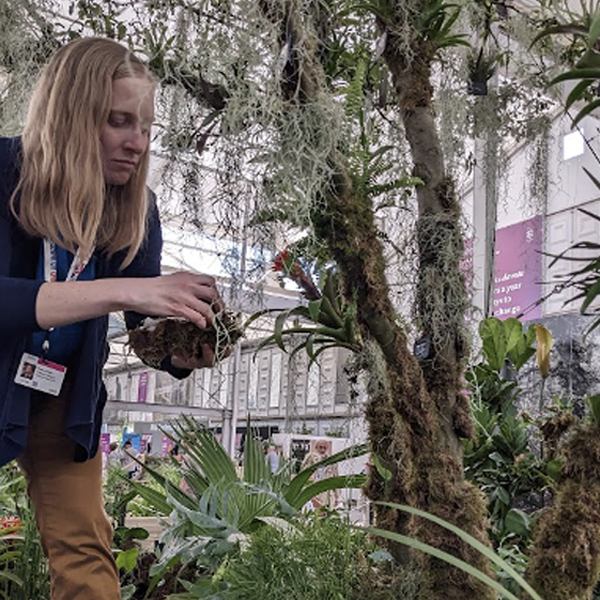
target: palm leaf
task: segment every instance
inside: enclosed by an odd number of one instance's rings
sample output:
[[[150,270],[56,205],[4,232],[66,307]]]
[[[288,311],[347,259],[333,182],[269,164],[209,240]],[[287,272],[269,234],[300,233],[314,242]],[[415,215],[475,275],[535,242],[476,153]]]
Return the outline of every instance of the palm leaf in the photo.
[[[306,486],[295,499],[293,505],[298,511],[308,502],[322,493],[346,488],[361,489],[367,483],[367,476],[363,474],[356,474],[352,475],[344,475],[329,477]]]
[[[212,431],[191,417],[183,414],[180,419],[170,422],[173,433],[164,432],[183,448],[189,459],[189,464],[194,466],[206,479],[210,483],[215,483],[222,480],[229,482],[239,480],[235,468],[230,458],[221,445],[216,439]]]
[[[298,498],[309,481],[311,475],[319,468],[339,463],[345,460],[366,454],[368,451],[368,444],[358,444],[345,449],[300,471],[290,483],[284,493],[284,497],[291,506],[298,507]],[[303,502],[300,507],[304,504]]]

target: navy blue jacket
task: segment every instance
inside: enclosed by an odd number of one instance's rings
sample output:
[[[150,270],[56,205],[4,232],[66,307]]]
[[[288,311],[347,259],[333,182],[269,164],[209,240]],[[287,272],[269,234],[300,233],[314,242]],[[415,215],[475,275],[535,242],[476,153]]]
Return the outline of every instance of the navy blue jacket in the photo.
[[[0,466],[19,456],[26,444],[31,396],[31,389],[13,383],[18,363],[30,340],[32,332],[40,330],[35,317],[36,295],[43,282],[36,280],[36,271],[42,239],[29,236],[19,226],[10,211],[9,200],[18,181],[21,151],[20,138],[0,138]],[[107,333],[109,316],[85,320],[81,351],[76,353],[77,359],[67,367],[70,382],[68,411],[65,421],[65,433],[77,443],[74,460],[85,461],[97,453],[103,410],[107,397],[102,378],[102,371],[108,355]],[[96,252],[96,279],[111,277],[149,277],[159,275],[162,244],[162,235],[156,203],[152,193],[152,199],[145,242],[132,263],[124,271],[120,268],[125,252],[108,257],[100,251]],[[184,377],[191,372],[172,368],[169,359],[163,367],[177,377]],[[126,317],[128,327],[134,327],[143,316],[127,312]]]

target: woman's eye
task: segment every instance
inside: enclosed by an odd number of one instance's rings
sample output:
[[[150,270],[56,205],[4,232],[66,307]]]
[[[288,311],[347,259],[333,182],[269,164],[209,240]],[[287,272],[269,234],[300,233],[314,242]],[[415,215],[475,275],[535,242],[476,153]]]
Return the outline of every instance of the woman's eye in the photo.
[[[110,115],[108,121],[109,125],[110,125],[114,127],[119,127],[124,125],[127,124],[127,118],[123,115]]]

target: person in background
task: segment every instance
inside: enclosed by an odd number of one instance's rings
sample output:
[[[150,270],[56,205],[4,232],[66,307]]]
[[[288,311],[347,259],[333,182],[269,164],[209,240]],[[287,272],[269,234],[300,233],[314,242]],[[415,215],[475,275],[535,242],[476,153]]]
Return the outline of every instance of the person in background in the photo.
[[[320,462],[332,455],[332,445],[331,441],[321,439],[311,442],[311,451],[307,454],[302,463],[303,470]],[[323,492],[312,499],[308,508],[314,510],[324,509],[329,510],[333,509],[338,506],[339,498],[339,490],[335,490]],[[338,476],[338,468],[336,464],[317,467],[310,477],[310,481],[316,482],[328,478]]]
[[[137,478],[136,475],[140,469],[140,464],[135,460],[139,458],[139,454],[132,444],[131,440],[127,438],[122,447],[121,468],[126,474],[128,479],[133,479]]]
[[[0,139],[0,412],[0,465],[17,458],[26,476],[42,544],[49,561],[52,600],[121,600],[119,576],[111,550],[112,532],[102,501],[102,462],[99,444],[103,409],[107,398],[101,370],[107,357],[108,313],[124,310],[128,328],[136,327],[145,316],[175,317],[189,320],[200,328],[207,328],[223,307],[213,277],[189,272],[160,275],[162,236],[155,196],[146,186],[154,102],[155,81],[145,64],[120,43],[96,37],[73,40],[56,51],[43,71],[32,96],[22,137]],[[187,377],[194,368],[213,366],[216,356],[206,344],[199,360],[184,355],[167,357],[159,367],[178,378]],[[44,359],[45,377],[42,390],[20,374],[19,365]]]
[[[277,448],[274,444],[269,444],[266,455],[266,461],[269,467],[271,473],[273,474],[277,472],[279,468],[280,458],[278,453]]]
[[[120,468],[121,462],[121,453],[117,442],[111,442],[109,446],[109,450],[106,462],[106,470],[116,467]]]

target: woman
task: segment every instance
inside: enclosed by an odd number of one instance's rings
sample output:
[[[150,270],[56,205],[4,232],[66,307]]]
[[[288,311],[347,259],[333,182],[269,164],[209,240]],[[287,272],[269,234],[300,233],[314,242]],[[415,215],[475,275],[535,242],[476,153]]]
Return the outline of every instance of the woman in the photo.
[[[33,94],[22,138],[0,139],[0,429],[0,465],[17,458],[25,472],[44,549],[49,559],[53,600],[120,600],[118,573],[110,550],[112,531],[102,505],[101,459],[98,444],[106,393],[100,378],[107,353],[108,312],[124,310],[129,328],[135,326],[144,315],[182,317],[205,329],[222,306],[212,277],[185,272],[160,277],[161,230],[154,198],[145,185],[148,168],[150,129],[154,116],[154,82],[145,65],[120,44],[106,39],[86,38],[71,42],[57,52],[46,67]],[[207,345],[200,360],[176,355],[165,360],[160,367],[181,379],[193,369],[213,365],[214,355]],[[21,376],[25,361],[37,366],[32,379]]]

